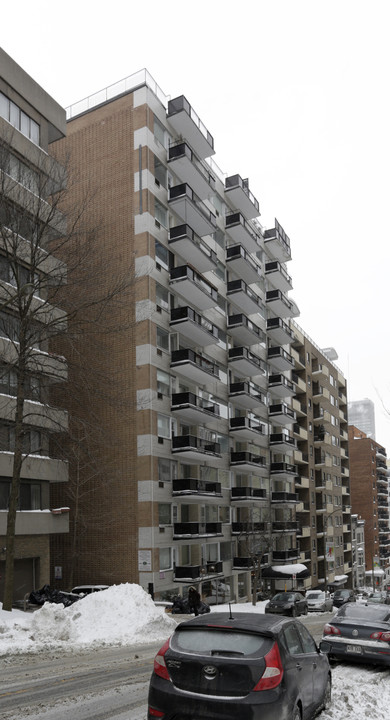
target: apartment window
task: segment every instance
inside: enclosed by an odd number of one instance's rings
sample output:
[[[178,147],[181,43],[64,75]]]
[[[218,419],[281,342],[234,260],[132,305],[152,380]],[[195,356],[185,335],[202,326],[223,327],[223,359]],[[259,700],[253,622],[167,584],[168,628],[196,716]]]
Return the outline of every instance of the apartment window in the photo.
[[[159,224],[165,228],[169,227],[168,226],[167,217],[167,208],[155,198],[154,199],[155,215],[155,219],[157,220]]]
[[[167,503],[163,503],[165,504],[159,504],[158,507],[158,522],[159,526],[171,525],[171,505]]]
[[[225,249],[225,235],[223,231],[218,228],[217,228],[213,234],[213,237],[216,243],[223,249]]]
[[[218,260],[217,265],[214,271],[217,277],[223,281],[225,281],[226,274],[226,270],[225,265]]]
[[[177,478],[177,462],[175,461],[164,458],[158,458],[158,480],[161,482],[169,482],[172,480]]]
[[[172,569],[172,548],[159,548],[159,567],[160,571],[168,570]]]
[[[158,187],[162,186],[165,190],[167,186],[167,170],[164,164],[154,155],[154,170],[155,182]]]
[[[161,370],[157,369],[157,392],[162,395],[166,396],[170,396],[171,386],[171,382],[172,378],[169,374]]]
[[[217,562],[219,559],[219,547],[218,543],[212,543],[205,546],[204,551],[205,560],[208,562]]]
[[[169,270],[173,265],[173,257],[171,252],[163,245],[157,240],[155,240],[155,255],[156,263],[163,268]]]
[[[156,305],[161,308],[167,311],[169,310],[169,294],[168,290],[158,283],[156,283]]]
[[[313,539],[312,542],[312,551],[315,552],[316,552],[316,540]]]
[[[171,421],[169,416],[158,414],[157,417],[157,433],[158,437],[161,437],[167,439],[171,439]]]
[[[231,542],[221,542],[220,545],[220,560],[223,561],[231,560],[234,554],[234,550],[233,550]]]
[[[313,576],[316,576],[317,574],[317,564],[315,563],[313,563]]]
[[[23,511],[40,510],[42,509],[41,502],[41,484],[34,482],[29,483],[27,482],[23,482],[20,484],[19,503],[18,509]],[[10,490],[10,482],[0,480],[0,510],[7,510],[8,506]]]
[[[0,93],[0,116],[6,120],[28,138],[35,144],[39,145],[39,140],[40,130],[39,125],[13,102],[8,99],[3,93]]]
[[[20,510],[41,510],[41,488],[40,484],[36,483],[21,483],[20,488],[20,495],[19,504]]]
[[[219,507],[219,521],[223,523],[223,524],[227,524],[230,523],[230,508],[227,506],[221,506],[223,507]]]
[[[169,332],[158,326],[156,328],[156,347],[169,353]],[[1,327],[0,329],[0,335],[1,333]]]
[[[167,132],[163,125],[162,124],[155,115],[154,117],[154,138],[162,147],[166,148],[166,144]]]

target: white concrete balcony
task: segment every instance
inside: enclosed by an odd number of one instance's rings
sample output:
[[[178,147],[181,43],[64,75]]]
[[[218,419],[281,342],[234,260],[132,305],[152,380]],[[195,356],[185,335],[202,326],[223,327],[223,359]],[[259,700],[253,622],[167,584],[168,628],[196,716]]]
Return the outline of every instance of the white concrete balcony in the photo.
[[[225,179],[225,194],[228,201],[234,209],[242,211],[245,217],[252,219],[258,217],[260,214],[259,203],[249,189],[248,180],[242,179],[240,175],[236,174]]]
[[[186,98],[182,95],[168,102],[167,119],[176,132],[178,136],[185,138],[193,149],[202,160],[214,154],[214,139],[202,122]]]

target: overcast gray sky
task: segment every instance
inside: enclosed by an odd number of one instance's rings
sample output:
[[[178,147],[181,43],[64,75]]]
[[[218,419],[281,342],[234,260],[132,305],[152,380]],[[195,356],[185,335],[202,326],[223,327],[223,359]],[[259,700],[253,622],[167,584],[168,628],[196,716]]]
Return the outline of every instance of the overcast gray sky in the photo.
[[[84,0],[65,2],[19,0],[2,7],[2,48],[64,107],[146,67],[167,96],[185,95],[215,139],[216,162],[224,172],[249,178],[250,188],[260,203],[262,224],[271,227],[276,216],[290,237],[293,259],[288,267],[295,286],[291,294],[302,312],[298,322],[320,348],[334,346],[339,356],[337,364],[348,379],[350,401],[370,397],[376,404],[377,440],[390,449],[390,420],[381,403],[390,408],[390,387],[388,314],[389,230],[387,226],[390,163],[389,36],[390,5],[387,0],[223,0],[120,2],[101,3]]]

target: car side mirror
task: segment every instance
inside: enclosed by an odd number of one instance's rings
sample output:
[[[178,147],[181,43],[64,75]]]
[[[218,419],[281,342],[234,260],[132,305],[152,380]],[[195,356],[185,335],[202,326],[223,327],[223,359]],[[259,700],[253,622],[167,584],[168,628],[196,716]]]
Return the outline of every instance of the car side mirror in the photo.
[[[331,644],[327,641],[321,641],[319,645],[319,647],[320,651],[326,654],[330,653],[331,649]]]

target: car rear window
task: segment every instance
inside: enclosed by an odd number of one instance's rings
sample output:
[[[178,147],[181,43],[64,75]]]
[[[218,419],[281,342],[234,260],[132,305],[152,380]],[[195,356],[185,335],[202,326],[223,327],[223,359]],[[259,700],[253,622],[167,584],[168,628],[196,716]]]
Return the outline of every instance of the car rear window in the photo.
[[[390,618],[390,609],[386,606],[371,605],[367,606],[363,604],[356,604],[354,603],[345,605],[338,611],[338,616],[343,617],[359,619],[375,620],[376,621],[389,622]]]
[[[181,629],[177,630],[172,637],[171,644],[173,649],[195,653],[203,654],[223,654],[224,652],[230,654],[245,655],[263,654],[267,652],[272,643],[272,639],[255,633],[242,632],[234,630],[213,628],[201,628],[197,629]]]

